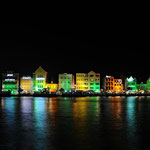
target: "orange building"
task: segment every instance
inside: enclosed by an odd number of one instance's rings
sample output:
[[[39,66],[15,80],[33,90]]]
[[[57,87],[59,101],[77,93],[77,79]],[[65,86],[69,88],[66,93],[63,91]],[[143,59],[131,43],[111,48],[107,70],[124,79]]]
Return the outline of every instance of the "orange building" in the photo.
[[[105,79],[105,91],[109,93],[119,93],[123,92],[123,88],[122,79],[114,79],[114,77],[112,76],[106,76]]]
[[[122,93],[123,91],[123,86],[122,79],[114,79],[114,92],[117,93]]]

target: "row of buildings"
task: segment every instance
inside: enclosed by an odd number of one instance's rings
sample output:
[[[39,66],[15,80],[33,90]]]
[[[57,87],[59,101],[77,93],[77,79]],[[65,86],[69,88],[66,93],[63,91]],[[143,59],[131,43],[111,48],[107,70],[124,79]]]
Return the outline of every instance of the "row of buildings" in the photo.
[[[36,93],[45,93],[43,92],[50,93],[57,93],[62,92],[60,93],[75,92],[80,92],[78,91],[86,92],[90,92],[99,93],[103,92],[110,93],[125,93],[123,92],[132,93],[150,91],[150,77],[145,85],[142,83],[138,84],[136,78],[130,77],[131,78],[126,78],[125,82],[123,83],[122,79],[116,79],[112,76],[106,76],[103,81],[105,81],[101,90],[100,85],[100,74],[95,72],[91,71],[88,73],[76,73],[76,77],[72,74],[62,73],[64,74],[59,74],[58,79],[58,85],[57,83],[53,83],[53,81],[50,83],[47,82],[47,72],[40,66],[33,74],[32,76],[24,76],[20,77],[18,73],[10,72],[2,73],[1,90],[4,93],[9,91],[12,94],[25,93],[23,94],[31,93],[29,94]]]
[[[143,93],[148,92],[149,94],[150,90],[150,78],[147,80],[145,84],[142,82],[138,84],[137,81],[137,79],[132,77],[131,75],[130,77],[125,79],[124,83],[123,85],[122,79],[114,79],[114,77],[112,76],[106,76],[104,82],[105,80],[104,87],[104,91],[108,92],[109,93],[127,93],[125,94],[132,93]]]
[[[51,93],[62,92],[66,92],[85,91],[91,91],[89,90],[99,93],[100,91],[100,74],[92,71],[88,73],[77,73],[76,76],[76,85],[75,82],[75,78],[73,74],[66,74],[68,73],[59,74],[58,81],[58,85],[57,83],[53,83],[53,80],[51,83],[47,83],[47,72],[40,66],[33,74],[32,76],[25,76],[19,77],[19,75],[18,73],[10,72],[2,73],[2,86],[1,90],[2,92],[6,92],[10,91],[12,93],[11,94],[26,93],[30,93],[30,94],[34,93],[45,92]]]

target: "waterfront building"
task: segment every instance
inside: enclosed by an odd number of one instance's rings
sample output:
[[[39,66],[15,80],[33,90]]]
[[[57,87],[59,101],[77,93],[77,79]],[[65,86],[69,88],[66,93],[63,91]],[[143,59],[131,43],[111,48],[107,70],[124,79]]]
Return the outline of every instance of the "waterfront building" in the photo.
[[[53,82],[52,80],[51,83],[47,83],[46,85],[46,89],[50,92],[48,93],[56,93],[58,89],[58,84],[54,83]]]
[[[104,90],[105,88],[105,92],[110,93],[122,93],[123,91],[123,86],[122,79],[116,79],[112,76],[106,76],[104,80],[105,81],[104,85],[105,83]]]
[[[117,93],[122,93],[123,91],[123,86],[122,79],[114,79],[114,92]]]
[[[98,92],[99,94],[100,90],[100,74],[98,73],[96,73],[92,71],[88,72],[90,73],[76,73],[76,90],[79,91],[91,91]]]
[[[95,71],[90,71],[88,74],[88,90],[92,90],[92,91],[100,93],[100,74],[98,73],[93,72]]]
[[[105,83],[104,90],[109,93],[113,93],[114,89],[114,77],[112,76],[106,76],[104,80],[105,81],[104,85]]]
[[[133,93],[134,93],[138,92],[137,81],[135,77],[134,79],[131,75],[130,78],[126,78],[125,84],[125,88],[126,92]]]
[[[2,73],[2,92],[10,92],[10,93],[15,95],[18,94],[19,90],[19,74],[18,73],[10,72],[5,72],[7,73]]]
[[[40,92],[44,91],[44,90],[46,87],[47,73],[41,66],[34,72],[36,73],[33,73],[33,91],[36,92]]]
[[[23,76],[22,78],[21,76],[20,83],[20,87],[22,91],[20,92],[23,93],[31,93],[29,94],[33,93],[33,80],[31,76]]]
[[[137,88],[139,93],[144,93],[147,89],[147,84],[145,84],[142,82],[139,84],[137,84]]]
[[[150,92],[150,77],[146,82],[146,88],[147,92]]]
[[[74,76],[71,74],[63,73],[65,74],[59,74],[59,80],[58,78],[59,84],[58,86],[59,90],[62,89],[66,92],[68,92],[74,90],[75,85],[74,82]]]
[[[86,73],[76,73],[76,90],[79,91],[88,91],[89,87],[88,89],[88,82],[89,78],[88,80],[88,74]]]

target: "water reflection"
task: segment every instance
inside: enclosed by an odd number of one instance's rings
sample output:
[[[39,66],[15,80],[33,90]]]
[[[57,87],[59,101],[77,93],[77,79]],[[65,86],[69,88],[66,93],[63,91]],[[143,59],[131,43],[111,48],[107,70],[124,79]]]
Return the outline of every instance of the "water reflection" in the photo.
[[[45,108],[46,100],[45,98],[39,98],[35,97],[37,98],[33,98],[33,135],[35,138],[34,137],[34,142],[32,142],[37,144],[34,145],[36,148],[43,149],[45,148],[45,144],[42,144],[46,142],[47,130],[46,131],[47,127],[46,121],[47,119],[47,113]]]
[[[15,97],[9,98],[0,98],[0,136],[2,137],[0,141],[0,148],[3,149],[23,149],[79,149],[97,149],[98,146],[100,150],[101,149],[137,149],[139,148],[144,149],[148,142],[148,138],[147,138],[150,134],[149,125],[150,127],[150,97],[93,97],[71,98],[63,98],[59,97],[55,98],[46,98],[38,97],[34,98],[30,97],[23,97],[19,98]]]

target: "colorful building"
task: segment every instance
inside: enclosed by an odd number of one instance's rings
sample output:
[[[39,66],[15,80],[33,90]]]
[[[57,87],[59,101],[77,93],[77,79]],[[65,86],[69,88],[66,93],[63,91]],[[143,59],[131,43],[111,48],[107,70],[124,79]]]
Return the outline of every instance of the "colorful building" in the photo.
[[[47,73],[41,66],[34,72],[36,73],[33,73],[33,91],[36,92],[42,92],[46,87]]]
[[[105,80],[104,85],[105,83],[104,88],[104,90],[109,93],[113,93],[114,89],[114,77],[112,76],[106,76],[104,82]]]
[[[150,92],[150,77],[146,82],[146,88],[147,92]]]
[[[9,90],[10,93],[15,95],[18,94],[19,90],[19,74],[18,73],[8,72],[6,73],[2,73],[2,91],[4,92],[8,92]]]
[[[20,80],[20,87],[22,91],[20,92],[23,93],[31,93],[29,94],[33,93],[33,80],[31,76],[23,76]]]
[[[91,91],[98,92],[99,94],[100,90],[100,74],[98,73],[96,73],[92,71],[91,70],[88,74],[88,90],[93,90]]]
[[[123,91],[123,86],[122,79],[114,79],[114,92],[117,93],[122,93]]]
[[[48,93],[56,93],[58,89],[58,84],[54,83],[53,84],[53,80],[51,83],[47,83],[46,85],[46,89],[50,92]]]
[[[133,93],[134,93],[138,92],[137,81],[135,77],[134,79],[131,75],[130,78],[126,78],[125,84],[125,88],[126,92]]]
[[[86,73],[76,73],[76,90],[81,91],[88,91],[89,87],[88,89],[88,74]]]
[[[139,85],[138,83],[137,86],[138,92],[143,93],[147,90],[147,84],[144,84],[142,81]]]
[[[100,92],[100,74],[98,73],[96,73],[92,71],[88,73],[76,73],[76,90],[79,91],[89,91]]]
[[[123,91],[123,86],[122,79],[114,79],[114,77],[112,76],[106,76],[104,81],[105,81],[104,85],[105,84],[104,86],[105,92],[110,93],[122,93]]]
[[[58,88],[59,90],[62,89],[66,92],[68,92],[74,90],[75,87],[74,82],[74,76],[71,74],[63,73],[65,74],[59,74],[59,80],[58,78],[59,83]]]

